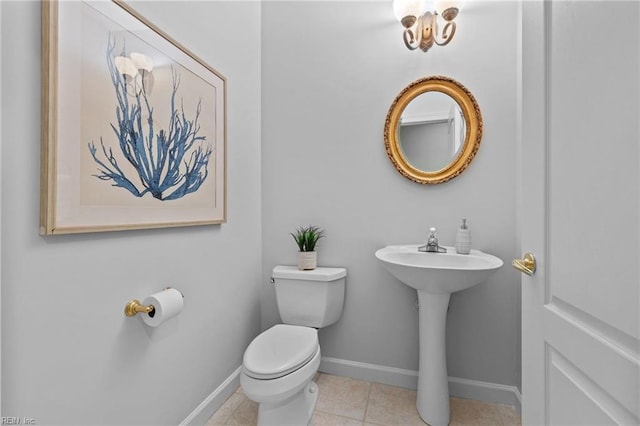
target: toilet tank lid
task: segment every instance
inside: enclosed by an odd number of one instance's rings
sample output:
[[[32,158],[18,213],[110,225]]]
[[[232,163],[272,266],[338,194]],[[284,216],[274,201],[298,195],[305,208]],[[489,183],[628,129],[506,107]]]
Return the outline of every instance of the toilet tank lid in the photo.
[[[295,266],[284,266],[280,265],[273,268],[272,278],[291,279],[318,281],[333,281],[342,278],[346,276],[346,268],[320,267],[313,270],[300,270]]]

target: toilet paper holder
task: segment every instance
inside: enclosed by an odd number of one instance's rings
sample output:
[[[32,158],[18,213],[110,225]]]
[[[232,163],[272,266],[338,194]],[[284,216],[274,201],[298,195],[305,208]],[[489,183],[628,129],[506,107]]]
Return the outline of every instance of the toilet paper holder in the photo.
[[[136,299],[133,299],[127,303],[124,310],[126,316],[130,317],[134,316],[139,313],[146,313],[148,314],[155,310],[154,306],[150,305],[146,306],[142,305],[140,301]]]
[[[155,310],[153,305],[143,306],[140,301],[136,299],[131,299],[125,306],[124,311],[126,316],[130,317],[134,316],[139,313],[143,313],[150,314],[152,317]],[[166,287],[162,289],[165,290],[173,288],[171,287]],[[184,298],[184,295],[181,291],[182,298]]]

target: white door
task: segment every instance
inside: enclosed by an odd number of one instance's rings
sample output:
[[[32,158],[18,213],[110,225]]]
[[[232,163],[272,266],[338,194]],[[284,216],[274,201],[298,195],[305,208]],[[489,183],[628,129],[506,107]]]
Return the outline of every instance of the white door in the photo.
[[[521,107],[521,186],[519,210],[522,254],[530,251],[537,259],[537,271],[531,276],[522,273],[522,417],[525,425],[575,425],[640,424],[640,220],[639,216],[640,182],[639,170],[640,156],[640,1],[524,1],[520,2],[522,8]]]

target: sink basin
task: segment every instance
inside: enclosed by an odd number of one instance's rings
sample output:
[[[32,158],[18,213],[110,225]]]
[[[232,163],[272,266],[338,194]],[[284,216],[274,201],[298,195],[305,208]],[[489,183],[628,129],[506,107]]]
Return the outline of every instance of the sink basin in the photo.
[[[375,255],[382,263],[386,270],[399,280],[417,290],[422,290],[432,293],[450,293],[466,289],[484,281],[497,269],[503,265],[503,261],[496,257],[474,249],[467,255],[456,254],[454,247],[445,247],[448,253],[435,253],[419,252],[417,245],[393,245],[385,247],[376,251]]]
[[[472,249],[469,255],[460,255],[455,253],[455,248],[446,247],[447,253],[433,253],[419,252],[417,245],[391,245],[375,251],[375,255],[390,274],[407,285],[417,290],[419,303],[419,368],[416,406],[421,418],[430,426],[447,426],[450,419],[448,377],[446,365],[446,317],[451,293],[467,289],[486,280],[490,275],[503,265],[503,261],[497,257]]]

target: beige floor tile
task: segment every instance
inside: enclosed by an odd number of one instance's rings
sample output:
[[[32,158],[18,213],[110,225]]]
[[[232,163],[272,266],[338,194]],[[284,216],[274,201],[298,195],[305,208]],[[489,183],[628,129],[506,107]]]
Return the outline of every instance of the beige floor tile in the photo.
[[[502,426],[502,420],[500,415],[495,404],[486,403],[477,401],[473,401],[471,403],[476,415],[477,423],[480,426]]]
[[[316,410],[331,414],[350,418],[363,421],[371,384],[367,382],[350,378],[325,374],[320,374],[317,381],[319,388],[319,396]]]
[[[451,426],[515,426],[519,424],[519,416],[516,411],[512,407],[459,398],[450,398],[451,416]]]
[[[315,411],[311,423],[312,426],[362,426],[362,421],[354,419],[320,411]]]
[[[458,398],[450,398],[450,425],[455,426],[470,425],[474,426],[478,424],[472,408],[468,401],[464,399]]]
[[[416,391],[385,385],[366,382],[349,378],[324,374],[320,374],[315,377],[319,387],[319,399],[311,424],[316,426],[333,425],[391,426],[410,425],[426,425],[420,418],[416,408]],[[521,426],[521,417],[514,407],[459,398],[450,398],[451,416],[450,426]],[[208,421],[206,426],[233,425],[251,426],[257,423],[258,404],[247,398],[239,387]]]
[[[226,425],[229,419],[242,402],[247,399],[243,394],[233,393],[225,402],[214,414],[211,418],[207,421],[206,426]]]
[[[232,415],[227,421],[226,425],[231,426],[249,426],[257,424],[258,408],[258,403],[245,398],[245,399],[239,406]]]
[[[372,384],[366,414],[365,421],[382,425],[424,425],[417,411],[416,404],[416,391],[380,384]]]
[[[521,417],[517,409],[514,407],[506,405],[497,405],[497,410],[500,415],[502,422],[504,426],[521,426]]]

